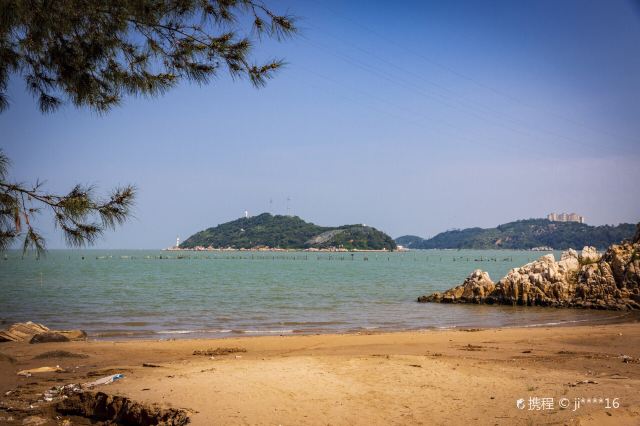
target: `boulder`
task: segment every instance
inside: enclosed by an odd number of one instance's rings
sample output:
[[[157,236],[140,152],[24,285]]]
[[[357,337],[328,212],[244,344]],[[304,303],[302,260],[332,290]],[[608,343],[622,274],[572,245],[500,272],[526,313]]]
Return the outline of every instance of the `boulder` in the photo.
[[[418,302],[422,303],[427,302],[458,303],[458,302],[467,303],[483,303],[487,296],[494,290],[495,286],[488,273],[478,269],[470,274],[461,285],[441,293],[435,293],[431,295],[418,298]]]
[[[32,344],[41,343],[64,342],[68,342],[71,340],[63,334],[57,332],[53,332],[49,331],[49,332],[40,333],[35,335],[30,339],[29,343]]]
[[[83,330],[50,330],[47,326],[29,321],[25,323],[16,323],[12,325],[6,330],[0,332],[0,342],[6,342],[10,341],[19,342],[42,343],[45,341],[63,341],[82,340],[86,339],[87,335]],[[34,337],[39,336],[38,339]]]
[[[74,330],[67,330],[57,331],[57,333],[62,335],[66,337],[71,341],[87,340],[87,334],[84,330],[76,329]]]
[[[34,335],[50,331],[47,327],[43,325],[29,321],[25,323],[17,323],[12,325],[6,330],[0,332],[0,342],[9,341],[16,341],[21,342],[30,340]]]

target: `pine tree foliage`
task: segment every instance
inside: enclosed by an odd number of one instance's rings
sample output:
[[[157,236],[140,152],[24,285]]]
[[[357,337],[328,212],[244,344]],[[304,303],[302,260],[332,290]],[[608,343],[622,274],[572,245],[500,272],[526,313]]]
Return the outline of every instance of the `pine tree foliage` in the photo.
[[[250,58],[253,45],[250,35],[259,38],[266,36],[281,40],[294,34],[296,29],[293,17],[275,13],[260,0],[0,0],[0,113],[9,107],[7,92],[9,79],[16,74],[24,80],[28,90],[37,99],[41,112],[53,112],[65,102],[103,113],[118,105],[126,95],[156,96],[163,93],[182,80],[205,84],[225,69],[235,78],[246,77],[256,87],[263,86],[284,63],[278,59],[256,64]],[[45,242],[34,226],[34,216],[46,209],[52,213],[55,224],[63,233],[69,245],[77,247],[94,243],[104,231],[122,223],[130,216],[135,196],[135,188],[131,186],[118,187],[105,199],[98,198],[93,187],[78,185],[64,196],[44,192],[41,181],[31,186],[10,181],[8,175],[10,161],[0,148],[0,251],[7,250],[17,239],[22,239],[23,253],[32,248],[40,255],[45,251]]]
[[[121,224],[130,216],[135,196],[135,188],[131,186],[117,187],[105,200],[96,196],[92,187],[77,185],[67,195],[53,195],[42,190],[42,183],[38,182],[31,187],[18,183],[8,182],[8,170],[10,162],[6,155],[0,150],[0,251],[7,250],[17,239],[22,238],[23,255],[28,249],[34,249],[39,257],[45,250],[45,238],[34,228],[34,217],[46,208],[52,213],[56,227],[62,231],[69,246],[78,247],[93,244],[103,233],[107,229],[112,229]]]
[[[249,36],[260,37],[264,35],[280,40],[297,32],[292,16],[275,13],[260,0],[113,0],[105,1],[83,0],[0,0],[0,112],[9,106],[6,91],[9,77],[16,73],[25,80],[28,90],[36,97],[43,112],[53,111],[66,100],[80,107],[86,106],[101,113],[119,104],[125,95],[159,95],[184,79],[205,84],[225,69],[234,77],[247,77],[254,86],[262,86],[283,63],[281,59],[254,64],[249,57],[254,43]]]

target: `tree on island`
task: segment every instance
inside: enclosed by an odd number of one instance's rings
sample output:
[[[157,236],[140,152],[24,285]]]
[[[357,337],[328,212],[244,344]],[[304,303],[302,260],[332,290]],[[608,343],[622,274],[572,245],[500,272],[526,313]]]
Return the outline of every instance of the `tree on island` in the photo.
[[[296,26],[292,16],[274,13],[264,2],[256,0],[115,0],[104,2],[88,0],[5,0],[0,3],[0,112],[10,107],[6,92],[10,76],[17,75],[23,79],[29,92],[36,98],[42,113],[53,112],[67,101],[78,107],[87,107],[98,113],[105,113],[122,102],[124,95],[157,96],[185,80],[205,85],[225,69],[234,78],[246,77],[256,87],[263,86],[285,62],[279,59],[261,63],[252,62],[250,56],[254,43],[249,33],[259,40],[262,35],[281,40],[295,34]],[[93,243],[104,231],[124,222],[130,216],[136,190],[132,185],[116,189],[105,199],[98,198],[91,187],[76,185],[68,194],[58,195],[43,191],[41,182],[31,185],[11,182],[8,177],[9,158],[0,150],[0,250],[6,250],[19,236],[24,236],[23,252],[33,247],[39,256],[45,249],[44,239],[33,227],[33,216],[45,208],[53,213],[55,224],[62,230],[69,245],[78,247]]]

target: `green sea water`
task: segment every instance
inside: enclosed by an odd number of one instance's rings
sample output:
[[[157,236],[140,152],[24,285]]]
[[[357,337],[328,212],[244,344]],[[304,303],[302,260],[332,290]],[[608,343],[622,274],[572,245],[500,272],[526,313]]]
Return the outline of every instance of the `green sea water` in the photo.
[[[216,252],[171,252],[134,250],[51,250],[44,258],[22,257],[20,252],[8,252],[0,261],[0,321],[5,324],[29,320],[43,323],[55,329],[83,328],[94,338],[118,338],[221,337],[235,335],[349,332],[361,330],[406,330],[434,328],[536,326],[610,321],[621,313],[566,309],[463,305],[417,304],[414,300],[420,295],[446,289],[458,284],[475,269],[484,269],[497,281],[511,269],[536,259],[544,253],[520,251],[431,250],[396,253]]]

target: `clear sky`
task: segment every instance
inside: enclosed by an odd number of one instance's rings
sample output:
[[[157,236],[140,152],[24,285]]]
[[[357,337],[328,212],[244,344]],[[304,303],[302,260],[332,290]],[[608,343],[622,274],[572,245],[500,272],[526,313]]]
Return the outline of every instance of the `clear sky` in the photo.
[[[140,189],[134,218],[98,243],[102,248],[161,248],[202,229],[240,217],[244,211],[287,213],[287,197],[290,212],[321,225],[367,223],[397,237],[408,233],[427,237],[450,228],[481,227],[563,211],[582,213],[590,224],[640,222],[640,7],[637,2],[617,0],[467,1],[270,1],[266,2],[277,11],[287,10],[300,17],[301,36],[283,43],[268,41],[258,46],[257,59],[284,57],[289,65],[263,89],[255,89],[246,81],[233,81],[225,75],[205,87],[184,83],[159,99],[129,98],[105,117],[69,106],[44,116],[17,77],[9,86],[11,108],[0,115],[0,145],[13,161],[12,176],[19,181],[47,180],[46,190],[62,193],[78,182],[92,184],[105,191],[119,184],[132,183]],[[45,213],[38,224],[52,248],[65,246]]]

